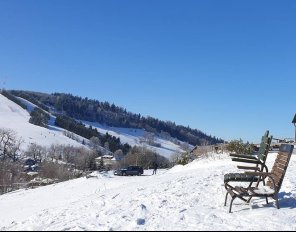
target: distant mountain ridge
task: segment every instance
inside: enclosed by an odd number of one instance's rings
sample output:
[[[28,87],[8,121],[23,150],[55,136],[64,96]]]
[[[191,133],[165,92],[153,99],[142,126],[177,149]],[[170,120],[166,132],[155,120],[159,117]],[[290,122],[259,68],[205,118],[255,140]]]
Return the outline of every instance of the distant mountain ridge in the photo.
[[[116,127],[118,127],[145,129],[145,131],[160,135],[166,137],[172,137],[195,146],[195,145],[214,144],[223,142],[223,140],[206,134],[197,129],[193,129],[181,125],[177,125],[173,122],[160,120],[149,116],[145,117],[138,114],[132,113],[121,107],[116,106],[107,102],[103,102],[86,98],[82,98],[71,94],[59,93],[48,94],[46,93],[17,90],[9,90],[8,92],[15,96],[23,98],[35,104],[41,108],[55,115],[63,115],[77,120],[95,122],[105,125]]]

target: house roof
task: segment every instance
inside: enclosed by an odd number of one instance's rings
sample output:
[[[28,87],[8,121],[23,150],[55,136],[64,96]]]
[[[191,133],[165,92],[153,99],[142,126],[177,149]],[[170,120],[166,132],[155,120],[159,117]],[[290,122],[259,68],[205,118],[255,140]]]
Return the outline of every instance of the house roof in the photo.
[[[114,157],[111,155],[105,155],[101,156],[95,159],[103,159],[101,158],[106,159],[111,159]]]

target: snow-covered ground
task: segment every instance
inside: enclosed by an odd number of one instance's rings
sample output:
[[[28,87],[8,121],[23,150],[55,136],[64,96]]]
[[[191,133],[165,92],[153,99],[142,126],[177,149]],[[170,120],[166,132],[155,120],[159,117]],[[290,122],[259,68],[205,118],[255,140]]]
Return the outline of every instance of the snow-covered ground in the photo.
[[[18,138],[22,138],[24,141],[21,148],[25,149],[32,143],[34,143],[48,147],[53,144],[60,144],[78,146],[82,146],[82,144],[75,141],[67,137],[63,134],[64,130],[61,128],[54,126],[54,119],[51,115],[50,125],[48,129],[34,125],[29,123],[30,116],[29,112],[0,94],[0,128],[10,129],[16,132]],[[23,101],[29,108],[31,111],[34,105],[24,100]]]
[[[145,146],[149,149],[154,151],[163,156],[169,159],[177,152],[179,153],[183,153],[184,151],[180,146],[176,144],[171,141],[155,136],[155,143],[162,145],[159,147],[152,146],[146,143],[141,143],[141,140],[145,140],[144,139],[145,130],[141,129],[126,128],[122,128],[106,126],[102,125],[98,123],[83,121],[84,124],[88,126],[92,126],[92,127],[97,129],[100,133],[105,134],[107,133],[118,138],[120,138],[120,140],[123,144],[127,143],[132,146]],[[192,150],[193,146],[188,145]],[[178,142],[182,143],[181,141]]]
[[[227,154],[221,154],[194,161],[186,166],[177,166],[169,170],[160,170],[156,175],[152,175],[152,170],[145,170],[143,176],[131,177],[115,176],[111,173],[100,174],[95,172],[92,178],[82,178],[44,187],[28,190],[20,190],[16,192],[0,196],[0,230],[119,230],[131,230],[135,231],[150,230],[169,230],[173,231],[206,230],[287,230],[296,231],[296,153],[292,157],[280,193],[280,211],[276,208],[273,199],[267,206],[264,199],[254,199],[250,205],[237,199],[234,203],[232,215],[228,213],[229,205],[224,208],[225,190],[222,183],[224,174],[237,171],[236,163],[232,162]],[[275,153],[269,153],[267,164],[271,167],[275,157]]]
[[[55,121],[56,117],[50,114],[50,117],[48,129],[30,124],[29,122],[30,116],[30,112],[38,106],[22,98],[18,97],[21,102],[26,105],[28,110],[25,110],[16,104],[0,94],[0,128],[11,129],[16,132],[18,137],[24,140],[22,147],[22,149],[26,149],[31,143],[36,143],[48,147],[53,144],[60,144],[78,146],[82,146],[82,140],[87,140],[75,134],[75,136],[79,142],[76,141],[69,138],[64,135],[64,129],[55,126]],[[84,121],[83,124],[96,128],[100,133],[104,134],[107,132],[111,135],[119,138],[122,143],[127,143],[132,146],[145,146],[149,149],[154,151],[163,156],[169,159],[177,152],[184,152],[181,147],[182,146],[177,145],[171,141],[157,137],[155,137],[155,142],[161,145],[160,147],[151,146],[146,143],[141,143],[145,132],[143,129],[121,128],[104,126],[98,123],[88,122]]]

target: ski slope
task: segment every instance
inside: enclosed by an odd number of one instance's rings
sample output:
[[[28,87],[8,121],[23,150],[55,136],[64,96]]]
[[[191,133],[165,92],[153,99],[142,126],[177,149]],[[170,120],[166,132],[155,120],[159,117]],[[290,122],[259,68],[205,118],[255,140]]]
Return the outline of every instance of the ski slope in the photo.
[[[143,129],[127,128],[123,128],[113,127],[102,125],[98,123],[91,122],[85,121],[81,121],[87,126],[92,126],[92,127],[97,129],[100,133],[105,134],[107,133],[118,138],[120,138],[120,140],[123,144],[127,143],[132,146],[144,146],[151,150],[156,152],[161,155],[169,159],[175,154],[178,153],[183,153],[184,151],[180,146],[168,140],[155,136],[155,143],[157,143],[161,145],[160,147],[152,146],[145,142],[141,142],[144,138],[145,130]],[[191,149],[193,149],[193,146],[190,146]],[[180,143],[182,143],[181,140]]]
[[[29,122],[30,116],[29,112],[0,94],[0,128],[8,129],[12,130],[16,132],[16,136],[24,141],[21,147],[24,151],[30,144],[35,143],[47,147],[51,146],[53,144],[60,144],[76,146],[82,146],[82,144],[63,135],[64,129],[54,126],[54,119],[52,115],[51,117],[50,124],[48,129],[34,125]],[[29,106],[29,110],[33,110],[34,105],[26,101],[26,105]]]
[[[27,106],[27,110],[25,110],[15,103],[0,94],[0,128],[11,129],[17,133],[17,137],[21,138],[25,141],[22,145],[22,149],[26,149],[32,142],[44,146],[48,147],[54,144],[60,144],[76,146],[82,146],[82,140],[88,141],[77,134],[75,137],[78,138],[78,142],[67,137],[62,133],[66,130],[55,126],[55,116],[49,113],[50,117],[48,128],[45,128],[33,125],[29,123],[30,116],[30,112],[38,106],[22,98],[18,97],[21,102]],[[91,126],[97,129],[100,133],[104,134],[108,133],[113,136],[120,138],[121,143],[127,143],[132,146],[143,146],[169,159],[177,152],[184,152],[179,145],[177,145],[170,141],[158,137],[154,138],[156,143],[160,144],[160,147],[151,146],[146,143],[141,142],[143,139],[145,131],[142,129],[124,128],[120,128],[104,126],[98,123],[82,121],[87,126]]]

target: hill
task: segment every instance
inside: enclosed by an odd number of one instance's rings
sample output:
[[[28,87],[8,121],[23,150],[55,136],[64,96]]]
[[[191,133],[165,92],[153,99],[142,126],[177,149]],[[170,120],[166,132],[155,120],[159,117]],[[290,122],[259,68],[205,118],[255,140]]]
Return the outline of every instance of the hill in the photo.
[[[63,132],[66,131],[65,130],[54,125],[53,121],[53,117],[51,117],[52,120],[50,120],[48,129],[38,126],[29,123],[30,117],[30,112],[24,109],[17,104],[11,101],[5,97],[0,93],[0,128],[9,129],[17,133],[17,137],[22,138],[23,142],[22,145],[22,149],[25,150],[30,144],[34,143],[39,144],[45,146],[49,146],[53,144],[59,144],[76,146],[82,146],[82,144],[65,136]],[[33,106],[34,105],[27,103],[30,107],[28,108],[32,110]]]
[[[63,115],[78,120],[98,123],[104,125],[111,127],[141,129],[167,139],[170,138],[174,138],[181,141],[186,142],[194,146],[196,145],[221,143],[223,140],[206,134],[196,129],[192,129],[188,127],[177,125],[173,122],[169,121],[163,121],[149,116],[145,117],[138,114],[132,113],[121,107],[116,106],[107,102],[101,102],[97,100],[92,100],[87,98],[83,98],[69,94],[59,93],[49,94],[26,91],[19,91],[13,90],[9,93],[27,100],[33,103],[43,109],[55,115]]]
[[[227,154],[217,154],[193,162],[185,166],[177,166],[169,170],[162,170],[156,175],[152,176],[152,170],[145,170],[143,176],[137,177],[118,177],[109,172],[92,174],[93,178],[82,178],[44,187],[28,190],[23,190],[0,196],[0,230],[53,230],[60,231],[65,230],[94,231],[105,230],[148,231],[184,231],[221,230],[242,231],[251,230],[266,231],[270,230],[279,231],[293,231],[296,227],[295,179],[296,171],[296,156],[293,155],[283,183],[280,195],[280,211],[276,208],[273,201],[267,207],[264,199],[253,199],[250,205],[237,200],[233,208],[233,214],[228,214],[228,207],[224,207],[225,190],[223,186],[223,174],[237,171],[236,167]],[[266,164],[272,165],[276,154],[270,153]]]
[[[16,134],[17,137],[23,139],[22,150],[26,150],[30,144],[38,144],[49,148],[52,144],[69,145],[77,147],[89,144],[89,137],[86,138],[76,133],[68,131],[72,128],[64,128],[56,125],[56,121],[57,117],[48,111],[44,110],[49,116],[48,124],[46,128],[28,123],[30,122],[31,114],[36,108],[40,108],[39,106],[27,100],[20,97],[11,100],[1,94],[0,95],[0,128],[13,130]],[[88,126],[92,127],[91,131],[95,132],[98,137],[99,135],[102,141],[106,141],[106,134],[108,134],[109,142],[110,147],[113,140],[121,144],[126,154],[125,148],[128,149],[133,146],[144,146],[149,149],[154,151],[167,158],[170,158],[175,152],[185,152],[182,148],[183,142],[172,138],[168,139],[158,136],[153,137],[154,144],[149,144],[145,137],[146,133],[144,129],[112,127],[93,122],[85,121],[81,121],[81,126],[87,131],[89,131]],[[105,148],[101,146],[101,150],[105,150]],[[114,150],[117,149],[116,143]],[[76,120],[70,120],[76,123]],[[128,147],[123,144],[129,144]],[[193,146],[189,146],[190,150]],[[12,100],[16,101],[17,103],[13,102]]]

